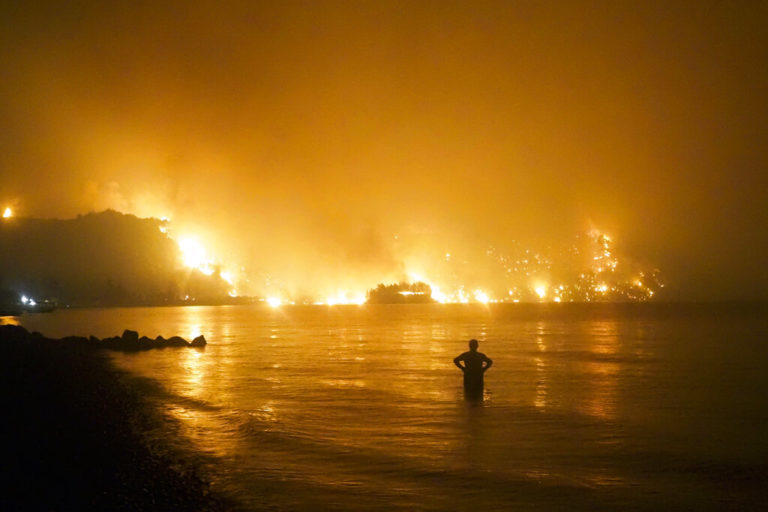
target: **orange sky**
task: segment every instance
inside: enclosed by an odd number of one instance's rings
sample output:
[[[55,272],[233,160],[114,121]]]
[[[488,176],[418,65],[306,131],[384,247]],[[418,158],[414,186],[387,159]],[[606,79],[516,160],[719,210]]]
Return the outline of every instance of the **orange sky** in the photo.
[[[301,283],[359,275],[395,275],[402,266],[402,255],[393,248],[393,236],[425,236],[452,246],[502,246],[518,239],[532,246],[559,243],[594,225],[609,231],[627,252],[662,269],[677,298],[767,297],[768,201],[766,139],[768,120],[768,6],[753,2],[521,2],[376,1],[279,2],[218,2],[198,6],[185,2],[2,3],[0,18],[0,201],[29,216],[64,217],[109,207],[142,215],[170,215],[178,226],[198,231],[222,252],[250,267]]]

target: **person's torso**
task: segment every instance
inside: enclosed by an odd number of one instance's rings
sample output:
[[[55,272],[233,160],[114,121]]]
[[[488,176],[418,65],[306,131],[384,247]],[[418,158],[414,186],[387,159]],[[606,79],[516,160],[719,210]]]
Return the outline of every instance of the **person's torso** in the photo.
[[[463,354],[463,360],[465,364],[466,371],[472,373],[476,373],[481,372],[483,367],[483,363],[486,358],[484,354],[477,352],[468,351]]]

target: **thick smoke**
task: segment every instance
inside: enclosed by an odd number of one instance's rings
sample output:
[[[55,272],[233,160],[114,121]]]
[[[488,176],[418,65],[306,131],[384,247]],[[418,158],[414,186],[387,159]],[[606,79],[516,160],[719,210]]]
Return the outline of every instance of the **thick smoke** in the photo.
[[[519,5],[494,1],[433,3],[218,3],[214,4],[109,2],[4,4],[0,9],[0,199],[23,216],[64,218],[109,208],[142,216],[170,217],[177,233],[197,236],[221,262],[246,270],[254,294],[269,286],[296,296],[371,286],[380,281],[409,279],[413,269],[488,286],[497,274],[486,253],[515,254],[523,247],[550,258],[593,225],[612,235],[629,258],[663,270],[671,298],[766,297],[768,274],[762,258],[768,248],[765,136],[768,131],[766,9],[756,3],[700,7],[692,2],[598,8],[587,4]],[[457,269],[442,269],[447,251]]]

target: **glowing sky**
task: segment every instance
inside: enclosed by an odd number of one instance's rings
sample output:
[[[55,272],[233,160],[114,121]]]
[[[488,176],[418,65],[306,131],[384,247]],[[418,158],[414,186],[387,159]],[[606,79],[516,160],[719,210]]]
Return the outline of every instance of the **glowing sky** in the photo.
[[[65,217],[109,207],[139,215],[170,216],[179,232],[189,231],[253,270],[274,275],[296,290],[304,284],[396,276],[404,270],[394,236],[454,247],[504,247],[516,240],[532,246],[561,243],[594,226],[611,233],[626,252],[663,270],[672,295],[681,298],[768,297],[768,171],[768,31],[768,4],[757,2],[451,2],[447,1],[231,2],[40,2],[2,2],[0,13],[0,206],[25,216]]]

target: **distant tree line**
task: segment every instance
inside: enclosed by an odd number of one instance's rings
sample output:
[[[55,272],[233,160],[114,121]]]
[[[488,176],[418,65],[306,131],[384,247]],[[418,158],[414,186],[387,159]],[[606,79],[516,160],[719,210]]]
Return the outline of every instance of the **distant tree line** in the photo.
[[[426,283],[420,282],[410,283],[403,282],[394,284],[386,284],[380,283],[376,288],[368,290],[367,295],[367,302],[374,304],[390,304],[413,303],[428,303],[435,302],[431,296],[432,291],[430,286]]]

